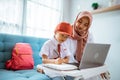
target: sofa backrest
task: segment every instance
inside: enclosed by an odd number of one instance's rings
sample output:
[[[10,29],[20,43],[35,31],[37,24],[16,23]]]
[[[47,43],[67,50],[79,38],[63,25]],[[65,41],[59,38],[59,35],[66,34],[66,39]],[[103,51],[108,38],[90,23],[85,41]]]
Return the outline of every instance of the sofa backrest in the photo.
[[[0,69],[3,68],[5,68],[5,62],[10,59],[11,59],[11,55],[13,47],[14,47],[15,43],[19,42],[28,43],[31,45],[33,52],[34,63],[35,67],[37,64],[41,64],[42,62],[42,60],[40,56],[39,57],[39,53],[43,44],[46,40],[49,40],[45,38],[39,38],[27,36],[14,35],[8,34],[4,34],[0,33]]]

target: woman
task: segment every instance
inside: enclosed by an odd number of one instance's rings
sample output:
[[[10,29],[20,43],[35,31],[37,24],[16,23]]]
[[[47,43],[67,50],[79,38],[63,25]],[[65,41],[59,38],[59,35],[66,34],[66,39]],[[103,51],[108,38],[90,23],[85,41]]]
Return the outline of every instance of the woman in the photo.
[[[89,43],[93,42],[92,36],[90,32],[89,31],[90,25],[91,27],[92,19],[92,14],[91,13],[87,11],[82,11],[84,12],[80,12],[77,16],[73,25],[73,36],[71,38],[67,39],[66,45],[67,44],[70,50],[69,51],[71,52],[70,61],[68,62],[72,63],[76,62],[74,63],[80,63],[82,55],[83,55],[83,51],[86,44],[86,43],[90,42]],[[105,78],[105,73],[103,74],[100,75],[102,76],[98,76],[88,79],[91,80],[98,80],[101,78],[99,77]]]
[[[93,38],[91,34],[90,32],[89,34],[89,29],[91,25],[92,21],[92,16],[90,12],[84,11],[82,12],[80,12],[77,16],[73,25],[73,34],[72,38],[67,39],[66,45],[67,44],[73,56],[71,56],[70,62],[73,62],[71,63],[76,62],[80,62],[82,54],[83,54],[83,51],[86,43],[89,42],[93,42]],[[74,56],[76,57],[73,57]]]

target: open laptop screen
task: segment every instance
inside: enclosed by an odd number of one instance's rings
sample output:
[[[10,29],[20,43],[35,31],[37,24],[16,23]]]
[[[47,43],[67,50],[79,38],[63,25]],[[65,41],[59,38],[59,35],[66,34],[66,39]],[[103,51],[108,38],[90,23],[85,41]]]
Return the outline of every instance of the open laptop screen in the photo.
[[[85,48],[83,54],[79,67],[79,69],[82,69],[95,67],[102,66],[104,63],[106,59],[110,46],[110,44],[105,44],[91,43],[87,43]]]

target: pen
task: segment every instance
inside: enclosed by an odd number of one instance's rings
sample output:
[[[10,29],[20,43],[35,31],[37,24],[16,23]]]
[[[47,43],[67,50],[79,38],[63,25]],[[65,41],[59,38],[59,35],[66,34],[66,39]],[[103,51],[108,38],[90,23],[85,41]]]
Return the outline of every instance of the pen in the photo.
[[[58,55],[56,56],[60,57],[60,54],[58,53],[59,52],[54,49],[54,52]]]

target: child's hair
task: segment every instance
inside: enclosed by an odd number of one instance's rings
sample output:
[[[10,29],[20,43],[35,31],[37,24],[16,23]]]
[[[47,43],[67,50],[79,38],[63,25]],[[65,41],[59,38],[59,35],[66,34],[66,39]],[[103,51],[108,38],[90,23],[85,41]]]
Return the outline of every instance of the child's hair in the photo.
[[[62,23],[59,23],[55,29],[55,33],[58,32],[63,33],[61,34],[66,34],[70,36],[72,35],[72,27],[70,23],[64,22],[60,22]]]

